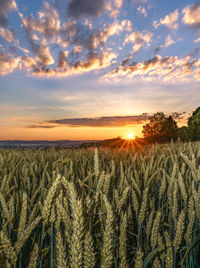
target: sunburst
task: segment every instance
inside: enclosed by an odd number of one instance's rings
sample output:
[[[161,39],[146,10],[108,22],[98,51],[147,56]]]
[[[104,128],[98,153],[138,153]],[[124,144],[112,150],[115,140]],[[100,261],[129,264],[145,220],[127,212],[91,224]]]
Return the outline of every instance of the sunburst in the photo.
[[[134,139],[134,137],[133,133],[128,133],[127,139],[132,140]]]

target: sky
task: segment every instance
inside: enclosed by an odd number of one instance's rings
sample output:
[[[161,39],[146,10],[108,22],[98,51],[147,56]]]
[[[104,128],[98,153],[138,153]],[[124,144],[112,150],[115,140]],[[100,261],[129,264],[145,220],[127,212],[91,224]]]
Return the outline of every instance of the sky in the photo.
[[[65,139],[78,140],[105,139],[119,136],[126,137],[130,132],[137,136],[142,136],[142,126],[148,121],[149,115],[159,112],[174,116],[179,125],[185,124],[187,118],[200,104],[200,1],[178,0],[169,1],[149,0],[51,0],[47,1],[7,0],[0,0],[0,140],[14,139],[27,140],[61,140]]]

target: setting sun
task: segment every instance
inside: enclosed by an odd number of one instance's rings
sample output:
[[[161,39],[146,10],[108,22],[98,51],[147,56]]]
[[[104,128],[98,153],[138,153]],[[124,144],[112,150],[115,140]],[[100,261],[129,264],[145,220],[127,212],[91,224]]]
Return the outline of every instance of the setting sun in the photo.
[[[127,139],[134,139],[134,137],[133,133],[129,133],[127,137]]]

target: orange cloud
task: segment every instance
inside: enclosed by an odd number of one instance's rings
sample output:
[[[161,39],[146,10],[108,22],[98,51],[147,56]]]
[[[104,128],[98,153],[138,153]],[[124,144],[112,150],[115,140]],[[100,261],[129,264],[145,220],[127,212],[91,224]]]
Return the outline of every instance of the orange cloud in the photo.
[[[137,11],[145,17],[147,17],[147,12],[145,8],[141,6],[140,5],[137,9]]]
[[[140,114],[142,115],[128,116],[113,116],[107,117],[109,116],[94,118],[72,118],[56,120],[51,120],[46,122],[42,122],[34,125],[29,126],[29,128],[53,128],[61,126],[78,127],[119,127],[132,126],[143,123],[149,119],[149,115],[147,114]]]
[[[5,27],[8,26],[9,22],[7,15],[8,12],[12,10],[17,10],[17,5],[15,1],[16,0],[0,0],[0,25],[5,26]]]
[[[116,18],[123,4],[123,0],[109,0],[108,2],[107,0],[106,7],[106,11],[107,9],[110,13],[110,16],[114,18]]]
[[[127,37],[124,42],[124,46],[125,45],[128,43],[134,43],[133,50],[134,53],[138,51],[146,44],[148,46],[150,45],[153,34],[150,32],[143,31],[143,32],[136,31],[134,32],[133,32],[129,35]]]
[[[199,43],[200,41],[200,37],[195,40],[194,39],[194,43]]]
[[[24,18],[22,13],[19,13],[19,14],[21,18],[22,25],[26,31],[29,39],[37,40],[39,39],[35,32],[37,32],[42,35],[41,36],[50,40],[53,41],[56,37],[59,32],[60,28],[60,23],[59,16],[55,8],[51,7],[48,2],[44,2],[44,8],[42,11],[38,12],[38,18],[30,17]]]
[[[117,80],[125,77],[131,79],[141,78],[145,80],[149,80],[162,79],[165,81],[175,80],[182,80],[193,79],[200,80],[200,59],[196,60],[192,60],[190,56],[185,57],[180,59],[177,57],[168,57],[162,58],[159,54],[151,59],[146,61],[140,62],[134,62],[131,64],[121,64],[118,69],[114,70],[103,77],[103,79],[108,80]]]
[[[163,48],[169,47],[170,46],[176,43],[173,39],[172,41],[171,35],[170,37],[169,33],[165,40],[165,44],[159,46],[155,49],[155,53],[157,53]]]
[[[12,55],[1,53],[0,56],[0,74],[3,75],[7,75],[5,74],[11,73],[17,68],[18,68],[20,60],[19,56],[18,58],[13,57]]]
[[[200,30],[200,4],[194,4],[190,5],[183,9],[183,12],[184,16],[182,20],[183,22],[184,23],[192,27],[199,28]]]
[[[6,30],[0,27],[0,35],[8,42],[12,42],[13,40],[13,35],[12,31],[8,29]]]
[[[95,27],[94,29],[87,19],[84,24],[72,19],[60,25],[59,19],[55,10],[50,8],[49,4],[45,3],[44,7],[44,11],[37,13],[39,14],[37,19],[31,17],[25,18],[20,14],[23,26],[26,31],[26,35],[32,51],[35,54],[34,63],[32,58],[22,57],[23,65],[30,74],[30,65],[32,62],[33,75],[40,76],[49,76],[61,77],[83,72],[100,69],[110,66],[110,65],[116,57],[116,54],[106,48],[106,44],[109,37],[116,35],[123,31],[130,31],[132,26],[129,20],[124,20],[120,22],[116,20],[110,25],[104,25],[104,30]],[[69,51],[60,50],[58,55],[57,68],[48,68],[46,67],[55,63],[50,51],[48,44],[47,39],[65,48],[70,46]],[[38,33],[44,38],[40,43]],[[50,29],[55,26],[57,20],[57,28],[55,27],[55,32]],[[55,19],[51,20],[51,19],[51,18],[55,12]],[[120,1],[115,4],[120,6]]]
[[[171,29],[176,30],[178,27],[177,21],[179,16],[179,13],[177,9],[175,11],[170,13],[167,15],[162,19],[161,18],[159,22],[154,21],[153,24],[156,29],[161,25],[165,25],[168,29]]]
[[[176,43],[174,40],[173,41],[170,35],[168,35],[165,40],[165,47],[168,47]]]
[[[103,52],[103,56],[101,57],[97,54],[88,54],[88,55],[85,61],[82,60],[78,61],[72,66],[65,64],[65,54],[61,53],[59,54],[60,58],[59,60],[60,62],[60,68],[56,68],[52,69],[44,67],[33,66],[35,71],[31,74],[34,76],[56,77],[64,77],[89,71],[96,70],[108,67],[111,63],[116,57],[117,56],[113,53],[104,51],[106,52]]]

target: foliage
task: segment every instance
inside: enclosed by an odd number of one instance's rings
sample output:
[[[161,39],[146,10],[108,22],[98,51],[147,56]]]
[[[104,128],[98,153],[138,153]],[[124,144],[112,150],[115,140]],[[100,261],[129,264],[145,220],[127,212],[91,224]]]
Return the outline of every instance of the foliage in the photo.
[[[185,126],[181,127],[178,129],[178,137],[179,137],[181,141],[189,141],[191,136],[189,128]]]
[[[194,111],[192,115],[188,120],[188,124],[190,135],[190,139],[193,141],[200,140],[200,107],[198,108]]]
[[[147,124],[143,126],[143,133],[145,140],[146,140],[151,143],[159,142],[168,142],[172,139],[176,139],[177,137],[177,133],[178,129],[176,121],[171,117],[172,116],[166,117],[163,112],[158,112],[149,118],[150,122]]]
[[[93,150],[88,149],[64,150],[59,149],[37,150],[20,150],[0,149],[0,267],[57,267],[61,268],[68,267],[104,267],[109,268],[118,267],[122,268],[135,267],[182,267],[191,268],[200,267],[200,261],[198,257],[200,253],[199,235],[200,225],[200,143],[196,142],[146,146],[142,152],[128,152],[105,149]]]

